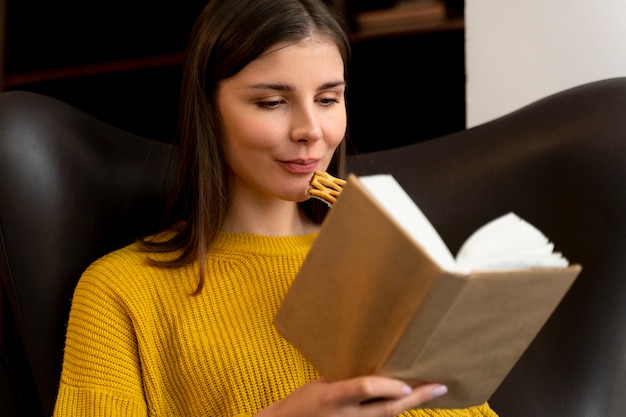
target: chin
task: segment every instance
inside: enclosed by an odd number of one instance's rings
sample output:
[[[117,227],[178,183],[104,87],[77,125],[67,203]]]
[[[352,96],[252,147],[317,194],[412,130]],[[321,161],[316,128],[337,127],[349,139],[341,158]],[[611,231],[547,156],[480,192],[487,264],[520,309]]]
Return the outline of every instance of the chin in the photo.
[[[281,193],[286,200],[296,202],[301,202],[306,200],[310,197],[306,193],[308,189],[309,185],[310,178],[307,177],[306,179],[302,179],[295,181],[291,181],[284,186],[282,193]]]
[[[296,195],[294,195],[286,196],[285,200],[288,201],[297,203],[301,203],[310,199],[310,197],[309,196],[305,194],[304,189],[300,194]]]

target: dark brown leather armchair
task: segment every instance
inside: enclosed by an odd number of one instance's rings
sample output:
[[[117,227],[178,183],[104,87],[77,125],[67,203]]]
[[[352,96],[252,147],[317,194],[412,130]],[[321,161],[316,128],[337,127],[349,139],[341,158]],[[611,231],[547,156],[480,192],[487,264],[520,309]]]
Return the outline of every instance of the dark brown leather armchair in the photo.
[[[124,244],[156,227],[169,179],[168,174],[175,150],[172,146],[138,137],[116,129],[54,99],[26,92],[5,92],[0,95],[0,275],[3,290],[1,354],[0,372],[4,372],[0,405],[0,415],[48,416],[52,414],[61,368],[65,329],[73,288],[81,272],[97,257]]]
[[[408,147],[366,155],[353,161],[352,170],[358,173],[388,172],[393,173],[431,220],[455,253],[465,238],[480,225],[500,214],[512,210],[542,230],[571,261],[582,263],[583,271],[559,307],[490,401],[492,407],[504,417],[613,417],[626,415],[626,235],[626,77],[591,83],[550,96],[506,116],[472,129]]]
[[[544,231],[570,260],[583,264],[583,271],[565,299],[490,401],[502,417],[588,417],[625,415],[626,399],[622,392],[626,382],[626,187],[626,77],[591,83],[550,96],[504,117],[469,130],[401,148],[350,157],[349,168],[357,174],[390,172],[399,180],[433,222],[454,252],[475,227],[507,211],[514,211]],[[51,415],[61,366],[64,330],[72,289],[82,270],[95,258],[156,226],[171,175],[170,160],[176,149],[116,130],[56,100],[28,93],[0,93],[0,274],[3,286],[2,326],[1,415]]]

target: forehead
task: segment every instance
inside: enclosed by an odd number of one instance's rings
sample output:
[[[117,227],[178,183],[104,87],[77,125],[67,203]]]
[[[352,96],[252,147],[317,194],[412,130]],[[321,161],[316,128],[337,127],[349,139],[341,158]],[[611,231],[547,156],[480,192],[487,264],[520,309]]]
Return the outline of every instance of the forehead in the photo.
[[[338,53],[340,49],[335,40],[328,35],[318,32],[312,32],[310,35],[297,39],[279,42],[271,46],[258,57],[261,59],[266,56],[292,45],[303,47],[307,46],[324,45],[329,47],[333,46],[337,49]]]
[[[306,72],[322,76],[343,77],[344,65],[343,59],[339,49],[335,42],[329,38],[316,36],[307,38],[294,42],[289,42],[280,43],[270,48],[264,53],[244,67],[235,77],[261,77],[270,75],[295,76]]]

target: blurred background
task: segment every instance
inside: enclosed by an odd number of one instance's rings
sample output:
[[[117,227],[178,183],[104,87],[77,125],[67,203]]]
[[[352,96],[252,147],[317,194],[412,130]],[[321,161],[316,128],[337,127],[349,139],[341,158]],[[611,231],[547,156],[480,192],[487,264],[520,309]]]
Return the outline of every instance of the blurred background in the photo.
[[[75,0],[44,1],[40,0],[0,0],[0,89],[33,91],[60,99],[124,130],[161,141],[172,141],[175,128],[183,49],[195,18],[207,0],[172,1],[116,0],[90,2]],[[349,72],[348,104],[349,108],[350,152],[364,152],[399,146],[436,137],[465,128],[465,70],[464,5],[462,1],[424,0],[327,0],[329,4],[345,17],[352,31],[353,57]]]

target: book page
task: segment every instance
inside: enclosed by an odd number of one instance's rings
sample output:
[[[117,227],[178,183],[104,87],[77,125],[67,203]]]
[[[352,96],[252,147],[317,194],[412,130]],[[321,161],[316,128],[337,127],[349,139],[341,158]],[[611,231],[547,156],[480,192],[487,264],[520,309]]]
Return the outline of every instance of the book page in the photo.
[[[538,267],[566,267],[570,263],[558,252],[554,252],[554,244],[538,229],[515,214],[510,212],[487,223],[475,231],[462,245],[456,257],[454,257],[437,231],[424,214],[391,174],[379,174],[359,177],[360,182],[378,203],[428,254],[436,262],[446,271],[468,274],[472,271],[503,270]]]
[[[359,177],[359,180],[372,196],[429,255],[436,262],[444,269],[452,271],[456,270],[456,261],[447,246],[433,226],[417,205],[395,179],[391,174],[379,174]]]
[[[558,252],[554,252],[554,246],[542,232],[515,214],[510,212],[489,222],[474,232],[464,243],[457,254],[456,261],[460,269],[464,271],[477,270],[512,269],[535,267],[565,267],[570,263]]]

